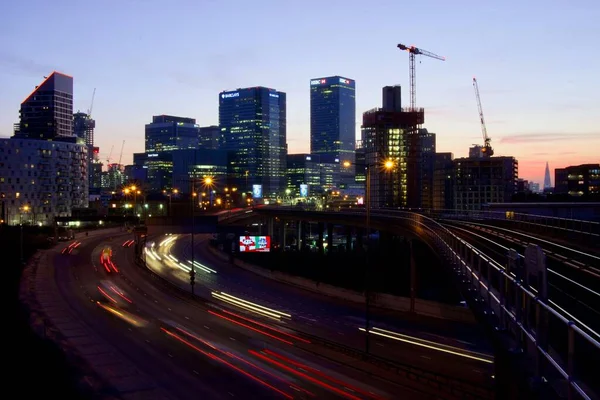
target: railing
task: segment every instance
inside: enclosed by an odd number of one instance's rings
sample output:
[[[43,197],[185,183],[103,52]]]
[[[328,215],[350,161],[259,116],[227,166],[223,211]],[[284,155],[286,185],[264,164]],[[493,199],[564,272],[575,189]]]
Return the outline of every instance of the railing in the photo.
[[[579,367],[576,354],[584,354],[587,360],[600,360],[600,343],[578,327],[576,323],[564,317],[536,294],[535,290],[501,266],[434,220],[421,214],[406,212],[395,213],[372,211],[373,217],[382,216],[389,218],[406,220],[419,233],[427,235],[438,249],[452,262],[455,271],[462,282],[469,287],[474,301],[486,314],[498,331],[504,332],[513,338],[518,348],[533,359],[536,365],[535,374],[539,381],[564,380],[568,387],[569,399],[579,398],[593,399],[594,372],[586,369],[584,361]],[[548,331],[552,331],[552,340],[548,340]]]
[[[535,379],[540,385],[545,381],[554,384],[563,382],[568,389],[568,398],[596,399],[597,378],[594,374],[595,368],[585,368],[595,360],[600,360],[600,343],[581,329],[576,322],[566,318],[558,312],[531,286],[525,283],[520,274],[515,274],[508,268],[499,264],[440,224],[436,220],[418,212],[373,209],[371,213],[371,218],[383,217],[390,221],[402,220],[419,234],[425,237],[451,262],[460,282],[468,288],[476,308],[480,309],[497,331],[511,338],[519,352],[535,364]],[[365,210],[352,209],[333,212],[336,216],[354,215]],[[272,207],[268,211],[301,212],[303,210],[285,207]],[[489,219],[497,213],[478,210],[478,215]],[[473,219],[473,212],[463,214]]]
[[[592,237],[600,242],[600,222],[540,215],[512,212],[481,210],[474,211],[452,210],[441,210],[435,211],[427,210],[423,210],[423,214],[436,218],[471,220],[493,220],[504,221],[520,225],[529,225],[547,229],[549,228],[563,233],[573,233],[582,235]]]

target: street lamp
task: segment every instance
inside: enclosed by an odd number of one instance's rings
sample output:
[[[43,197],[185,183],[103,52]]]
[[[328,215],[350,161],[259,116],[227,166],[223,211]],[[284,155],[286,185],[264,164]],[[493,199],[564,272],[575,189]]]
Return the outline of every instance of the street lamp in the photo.
[[[366,191],[365,196],[366,220],[367,250],[365,256],[365,329],[365,351],[368,355],[370,346],[369,334],[370,322],[370,295],[369,291],[370,275],[369,260],[371,225],[371,168],[375,166],[384,171],[390,171],[394,168],[396,164],[392,159],[388,158],[381,164],[365,164],[366,178]],[[351,161],[345,161],[341,164],[347,168],[351,166]]]
[[[24,263],[23,239],[23,212],[28,212],[30,209],[29,205],[25,205],[21,207],[20,222],[20,255],[21,265],[25,264]]]
[[[210,176],[207,176],[203,178],[203,184],[207,189],[208,187],[209,197],[209,207],[212,207],[212,199],[213,189],[212,189],[215,183],[215,182],[214,178]]]

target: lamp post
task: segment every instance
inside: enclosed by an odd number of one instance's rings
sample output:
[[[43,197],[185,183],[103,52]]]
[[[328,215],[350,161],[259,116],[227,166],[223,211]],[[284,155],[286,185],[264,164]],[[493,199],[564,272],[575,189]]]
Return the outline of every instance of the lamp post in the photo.
[[[370,263],[369,259],[370,247],[371,221],[371,166],[377,166],[377,163],[373,164],[365,164],[366,180],[365,207],[366,207],[366,226],[367,248],[365,255],[365,277],[364,275],[365,285],[365,353],[369,355],[370,345],[370,290],[369,286],[370,282]],[[393,160],[389,158],[381,164],[381,169],[385,171],[390,171],[394,168],[395,164]],[[344,161],[343,166],[347,168],[351,166],[351,161]]]
[[[21,209],[20,218],[20,257],[21,265],[25,264],[24,263],[24,259],[23,240],[23,212],[25,212],[29,211],[30,207],[28,205],[24,205]]]
[[[190,278],[191,292],[194,296],[195,274],[196,276],[194,261],[194,244],[195,222],[195,207],[194,209],[196,195],[194,186],[194,177],[192,177],[191,186],[191,193],[190,197],[191,211],[191,262]],[[194,151],[194,156],[196,153]]]

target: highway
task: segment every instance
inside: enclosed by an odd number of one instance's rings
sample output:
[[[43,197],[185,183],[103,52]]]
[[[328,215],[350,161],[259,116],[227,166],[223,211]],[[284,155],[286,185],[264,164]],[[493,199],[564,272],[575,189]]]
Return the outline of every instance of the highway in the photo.
[[[278,324],[292,328],[297,332],[303,332],[361,350],[365,349],[364,319],[365,315],[364,306],[346,302],[261,277],[225,262],[208,250],[209,235],[195,235],[194,258],[197,273],[195,291],[200,297],[229,305],[242,302],[251,302],[250,307],[266,307],[273,312],[284,313],[290,317],[278,318]],[[371,354],[404,364],[483,385],[491,385],[494,366],[488,350],[483,334],[476,326],[431,319],[425,322],[413,317],[405,320],[396,313],[372,308],[370,350]],[[155,253],[160,259],[146,258],[149,268],[165,278],[177,283],[182,289],[190,290],[188,270],[191,260],[190,235],[155,236],[149,243],[154,242]],[[214,297],[220,293],[225,293],[226,297]]]
[[[69,305],[72,312],[98,335],[115,347],[120,355],[132,361],[152,383],[167,392],[170,398],[183,399],[201,398],[220,399],[241,398],[341,398],[360,399],[395,398],[418,399],[433,398],[432,389],[408,382],[400,383],[378,378],[370,370],[357,368],[359,362],[349,365],[341,364],[333,357],[324,358],[318,355],[321,349],[288,329],[283,324],[214,299],[210,302],[187,301],[151,281],[146,272],[132,264],[133,248],[121,246],[132,236],[120,235],[111,238],[103,237],[85,239],[73,246],[58,245],[52,254],[55,281],[61,295]],[[185,271],[172,269],[172,277],[186,277]],[[200,278],[196,289],[203,286]],[[466,362],[466,371],[473,366]],[[420,350],[413,355],[419,359]]]

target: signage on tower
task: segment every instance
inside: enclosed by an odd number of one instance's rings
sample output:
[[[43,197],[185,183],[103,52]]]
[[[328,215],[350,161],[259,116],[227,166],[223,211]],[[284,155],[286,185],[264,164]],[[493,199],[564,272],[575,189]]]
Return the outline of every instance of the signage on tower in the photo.
[[[326,83],[326,79],[317,79],[315,80],[311,80],[310,84],[313,85],[325,84]]]
[[[221,97],[222,99],[229,98],[239,97],[239,92],[236,92],[232,93],[225,93],[221,94]]]

